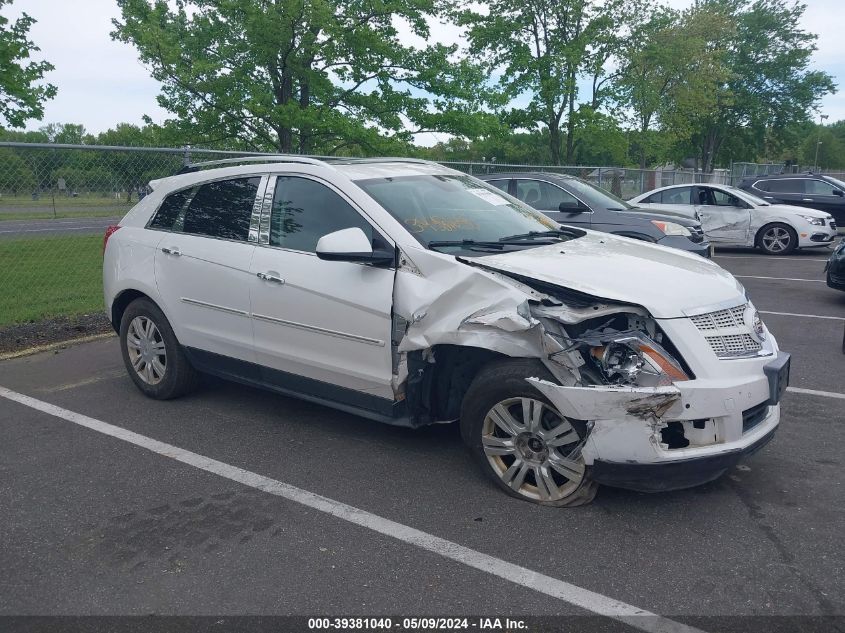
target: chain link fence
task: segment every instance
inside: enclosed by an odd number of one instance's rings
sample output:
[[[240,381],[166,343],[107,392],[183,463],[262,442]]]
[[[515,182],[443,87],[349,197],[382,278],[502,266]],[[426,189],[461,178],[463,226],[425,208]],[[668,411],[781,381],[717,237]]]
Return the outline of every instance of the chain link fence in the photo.
[[[69,316],[99,314],[102,310],[101,262],[103,233],[106,227],[117,222],[144,195],[148,181],[174,174],[187,162],[229,157],[243,153],[203,150],[34,144],[1,142],[0,147],[0,329],[10,325],[54,319],[66,321]]]
[[[260,154],[185,148],[145,148],[0,142],[0,330],[8,325],[102,312],[101,272],[102,238],[106,226],[117,222],[144,194],[148,181],[175,174],[185,163]],[[506,164],[492,162],[443,162],[447,166],[471,175],[532,171],[560,173],[580,177],[626,199],[661,186],[699,182],[734,183],[752,171],[750,164],[736,164],[729,170],[718,170],[708,175],[694,170],[669,168],[648,170],[601,166],[584,167]],[[783,169],[782,165],[753,167],[757,169]]]

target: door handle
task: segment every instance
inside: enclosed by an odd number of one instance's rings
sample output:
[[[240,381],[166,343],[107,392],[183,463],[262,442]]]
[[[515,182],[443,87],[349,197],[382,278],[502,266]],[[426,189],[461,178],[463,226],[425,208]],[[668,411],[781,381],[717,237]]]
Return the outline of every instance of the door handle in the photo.
[[[264,281],[280,284],[280,285],[285,283],[285,281],[275,273],[271,272],[266,273],[258,272],[257,275],[258,278]]]
[[[810,198],[802,198],[802,201],[806,201],[811,202],[814,200]]]
[[[171,255],[176,256],[176,257],[181,256],[181,252],[179,248],[177,247],[162,247],[161,250],[163,253]]]

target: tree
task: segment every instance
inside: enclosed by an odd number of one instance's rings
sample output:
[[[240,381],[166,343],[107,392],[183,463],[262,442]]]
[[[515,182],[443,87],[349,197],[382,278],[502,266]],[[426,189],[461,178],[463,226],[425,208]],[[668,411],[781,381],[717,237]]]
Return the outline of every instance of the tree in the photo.
[[[414,133],[432,131],[471,135],[478,133],[486,117],[480,115],[482,74],[466,61],[449,61],[456,48],[437,45],[414,48],[401,43],[396,24],[405,22],[414,34],[426,40],[430,35],[427,19],[436,15],[436,0],[178,0],[172,10],[164,0],[118,0],[122,18],[114,21],[113,38],[133,44],[162,87],[159,103],[175,115],[179,126],[196,141],[219,145],[228,143],[243,149],[331,153],[342,151],[379,152],[398,145],[407,147]]]
[[[832,78],[827,72],[809,70],[817,36],[802,30],[798,26],[806,6],[790,0],[703,0],[702,6],[727,11],[736,27],[726,47],[724,62],[730,73],[729,78],[720,89],[716,106],[711,113],[699,119],[693,139],[704,170],[711,172],[727,139],[746,135],[759,152],[768,138],[782,134],[791,125],[807,120],[823,95],[837,90]]]
[[[815,167],[822,169],[840,169],[845,167],[845,146],[836,135],[830,126],[816,126],[805,137],[801,146],[801,161],[803,165]]]
[[[41,119],[44,112],[43,108],[44,102],[54,97],[57,90],[52,84],[39,84],[45,73],[54,69],[53,65],[45,61],[29,61],[31,53],[41,50],[28,39],[29,28],[36,22],[24,12],[21,17],[11,23],[8,18],[0,15],[0,91],[0,116],[12,127],[22,127],[28,119]],[[0,10],[5,5],[10,5],[13,0],[0,0]]]
[[[618,26],[616,17],[623,0],[607,0],[600,6],[586,0],[491,0],[481,7],[469,0],[457,14],[458,23],[467,27],[471,54],[482,60],[487,71],[499,75],[498,85],[506,99],[528,98],[527,105],[512,107],[505,120],[517,128],[536,129],[538,125],[548,130],[548,138],[552,162],[560,165],[563,154],[562,124],[566,127],[565,157],[568,163],[573,158],[576,121],[574,117],[578,95],[578,77],[585,73],[595,78],[596,96],[601,80],[601,69],[609,54],[608,42]]]
[[[721,87],[728,78],[728,70],[724,64],[724,44],[731,31],[730,18],[721,7],[696,5],[682,13],[668,8],[657,8],[635,26],[623,55],[623,65],[619,73],[619,93],[621,102],[630,112],[635,131],[634,142],[640,166],[644,170],[649,158],[659,155],[665,158],[672,144],[688,140],[695,131],[689,123],[711,113],[720,97]],[[656,127],[661,130],[661,134],[650,133]]]

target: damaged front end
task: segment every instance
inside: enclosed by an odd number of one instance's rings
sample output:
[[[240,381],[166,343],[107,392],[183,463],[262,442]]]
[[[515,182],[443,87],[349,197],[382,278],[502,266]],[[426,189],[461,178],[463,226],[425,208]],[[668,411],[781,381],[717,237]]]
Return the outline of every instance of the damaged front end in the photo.
[[[541,362],[549,374],[524,377],[578,432],[577,456],[589,468],[592,481],[641,490],[664,490],[692,486],[718,477],[732,464],[770,439],[779,421],[779,408],[768,398],[769,386],[761,366],[747,364],[723,380],[722,368],[708,365],[712,351],[689,346],[706,344],[704,338],[684,328],[695,328],[685,317],[656,319],[642,306],[605,299],[542,281],[484,267],[475,260],[460,268],[438,266],[438,259],[426,263],[425,278],[410,263],[398,272],[395,292],[394,349],[394,390],[397,401],[404,402],[410,426],[453,421],[461,416],[462,399],[474,377],[485,364],[503,358],[533,358]],[[707,367],[705,379],[696,376],[664,329],[668,327],[698,367]]]

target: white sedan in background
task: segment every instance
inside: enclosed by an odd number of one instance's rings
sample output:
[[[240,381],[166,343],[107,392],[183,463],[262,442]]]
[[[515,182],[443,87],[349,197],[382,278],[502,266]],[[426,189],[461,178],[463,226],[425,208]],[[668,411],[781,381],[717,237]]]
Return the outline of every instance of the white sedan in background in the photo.
[[[713,184],[686,184],[665,187],[653,190],[632,198],[629,202],[637,207],[681,213],[700,220],[706,236],[714,245],[757,247],[772,255],[785,255],[797,248],[817,247],[831,245],[837,234],[836,222],[829,213],[801,207],[779,204],[771,204],[756,196],[732,186]]]

